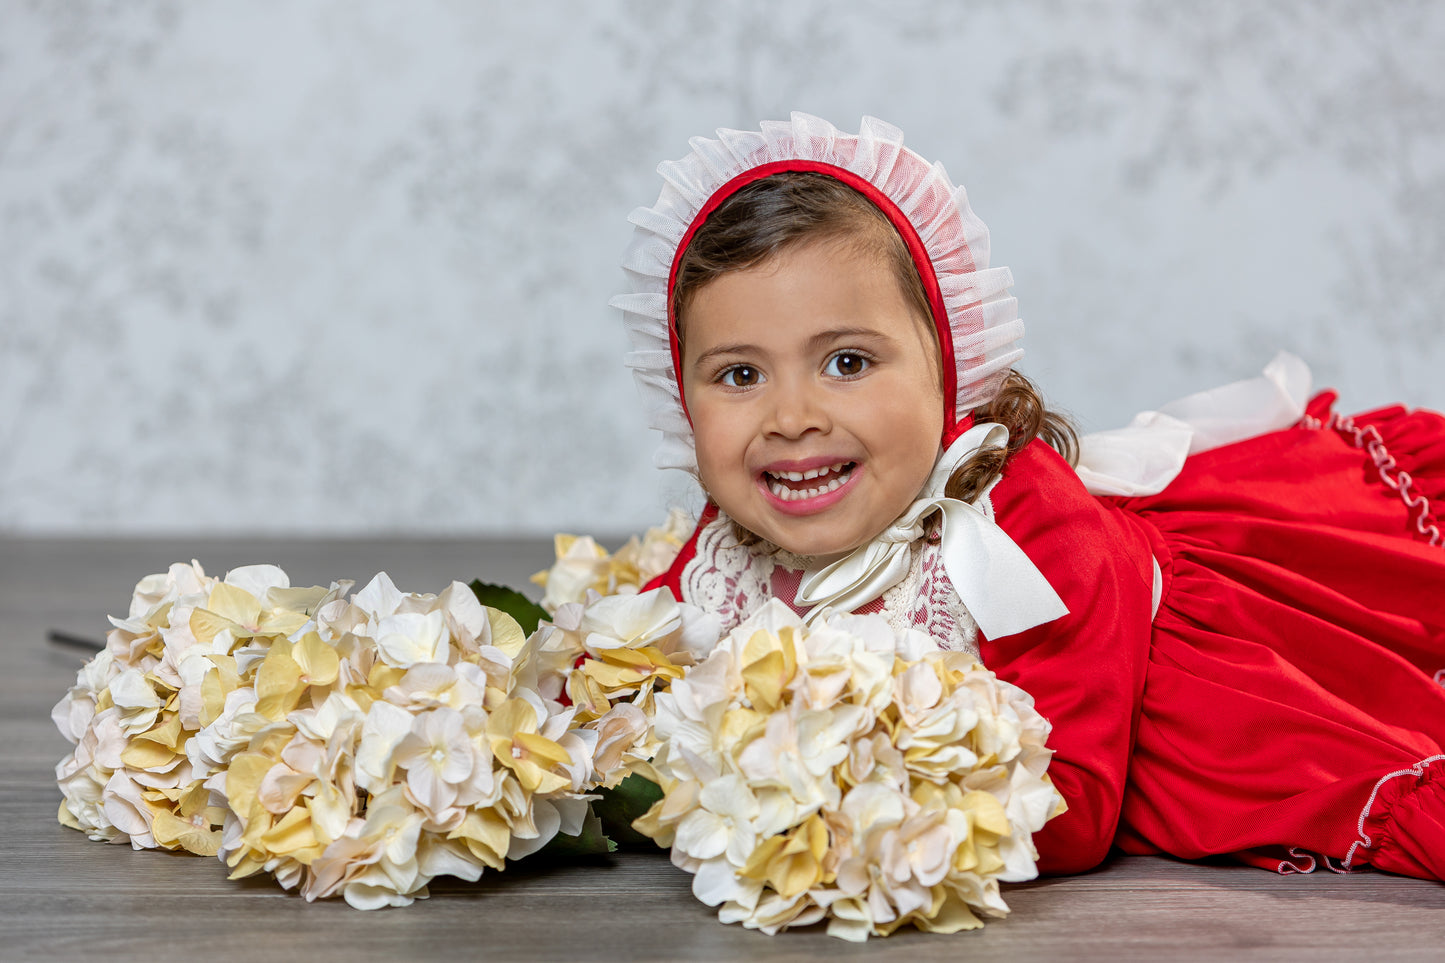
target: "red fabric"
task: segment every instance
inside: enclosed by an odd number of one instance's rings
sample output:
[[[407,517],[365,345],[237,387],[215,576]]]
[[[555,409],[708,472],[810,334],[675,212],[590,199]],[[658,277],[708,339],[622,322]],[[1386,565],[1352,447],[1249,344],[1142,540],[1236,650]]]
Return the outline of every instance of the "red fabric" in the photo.
[[[1410,847],[1358,847],[1360,819],[1380,778],[1440,754],[1445,743],[1445,690],[1433,681],[1445,658],[1445,552],[1417,536],[1399,494],[1381,484],[1373,461],[1335,431],[1297,428],[1265,435],[1189,458],[1180,477],[1158,496],[1113,501],[1137,521],[1158,533],[1168,554],[1171,580],[1154,623],[1138,732],[1117,842],[1129,853],[1164,852],[1188,858],[1230,852],[1253,864],[1279,868],[1282,849],[1318,853],[1335,860],[1352,859],[1400,872],[1439,878],[1439,869],[1399,855]],[[1393,457],[1430,493],[1445,490],[1445,418],[1394,407],[1356,417],[1357,425],[1374,424]],[[1445,833],[1411,845],[1445,854]],[[1392,779],[1390,793],[1407,793],[1421,776]],[[1445,795],[1433,792],[1435,820],[1445,819]],[[1375,818],[1393,827],[1389,813],[1379,810]]]
[[[1069,811],[1051,821],[1035,836],[1041,873],[1081,872],[1099,863],[1110,849],[1120,814],[1135,735],[1148,655],[1152,578],[1149,543],[1145,533],[1118,510],[1086,493],[1072,469],[1049,447],[1036,440],[1012,458],[991,494],[996,520],[1024,550],[1065,602],[1070,614],[1050,623],[1001,639],[978,638],[984,662],[1003,679],[1024,688],[1053,727],[1049,742],[1056,752],[1048,773],[1068,803]]]

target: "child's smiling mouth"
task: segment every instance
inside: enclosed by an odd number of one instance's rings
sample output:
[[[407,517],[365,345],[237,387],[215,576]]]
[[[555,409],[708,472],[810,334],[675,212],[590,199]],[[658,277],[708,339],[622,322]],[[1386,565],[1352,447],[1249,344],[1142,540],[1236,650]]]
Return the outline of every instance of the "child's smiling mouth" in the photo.
[[[803,513],[822,510],[838,500],[830,497],[840,492],[853,478],[857,462],[844,460],[810,468],[797,470],[765,469],[760,476],[761,485],[779,508],[790,513]]]

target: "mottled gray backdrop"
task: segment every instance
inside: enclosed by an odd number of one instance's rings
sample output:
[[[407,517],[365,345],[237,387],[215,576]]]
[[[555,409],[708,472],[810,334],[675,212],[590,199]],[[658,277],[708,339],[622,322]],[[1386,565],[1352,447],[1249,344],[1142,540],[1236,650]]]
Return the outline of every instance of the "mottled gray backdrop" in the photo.
[[[0,531],[27,533],[493,533],[636,530],[691,494],[686,479],[657,474],[608,297],[619,289],[626,211],[657,196],[656,163],[685,152],[687,136],[808,110],[852,130],[865,112],[898,124],[923,155],[944,161],[993,231],[994,263],[1011,265],[1029,334],[1024,369],[1088,428],[1107,428],[1178,394],[1252,374],[1281,346],[1302,354],[1354,409],[1398,398],[1444,408],[1445,202],[1445,4],[1428,2],[958,2],[480,2],[417,0],[0,2]]]

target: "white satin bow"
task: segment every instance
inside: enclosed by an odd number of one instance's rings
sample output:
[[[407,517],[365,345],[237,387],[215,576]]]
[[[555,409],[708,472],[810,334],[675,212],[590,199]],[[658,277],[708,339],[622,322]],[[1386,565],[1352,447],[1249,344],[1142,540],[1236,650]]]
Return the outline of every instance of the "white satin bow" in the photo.
[[[981,448],[1007,446],[1009,433],[1003,425],[987,423],[975,426],[957,438],[940,457],[916,500],[881,534],[844,557],[819,568],[805,570],[796,598],[797,605],[813,607],[803,619],[810,623],[828,610],[849,612],[877,598],[904,579],[910,566],[909,545],[925,535],[924,518],[936,509],[942,512],[938,528],[946,571],[963,604],[987,638],[1001,638],[1067,615],[1067,607],[1020,547],[976,506],[944,495],[945,486],[956,467]]]

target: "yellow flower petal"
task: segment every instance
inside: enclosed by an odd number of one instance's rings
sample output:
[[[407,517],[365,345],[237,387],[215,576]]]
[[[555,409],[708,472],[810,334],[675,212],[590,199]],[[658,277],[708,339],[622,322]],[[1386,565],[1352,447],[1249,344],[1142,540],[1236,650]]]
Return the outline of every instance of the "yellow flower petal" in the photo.
[[[58,815],[58,821],[63,825],[76,830],[85,831],[85,829],[70,810],[69,805],[69,800],[62,798],[59,806]]]
[[[273,608],[261,614],[257,624],[257,634],[271,636],[290,636],[305,625],[309,620],[304,612]]]
[[[180,757],[173,749],[153,742],[138,740],[130,743],[121,754],[121,761],[131,769],[159,770],[177,761]]]
[[[514,744],[520,746],[529,758],[547,767],[568,764],[571,760],[569,753],[556,742],[534,733],[518,732],[514,737]]]
[[[935,903],[930,914],[915,914],[908,920],[921,931],[945,934],[981,928],[984,924],[969,908],[963,900],[949,892],[941,902],[935,898]],[[937,893],[943,887],[935,887],[935,897]]]
[[[304,635],[294,647],[292,657],[301,668],[304,681],[310,685],[328,685],[336,680],[339,673],[340,659],[336,649],[321,639],[320,635],[313,631]]]
[[[510,843],[511,831],[505,819],[492,808],[481,810],[469,810],[460,825],[447,838],[464,840],[472,854],[495,870],[502,870],[505,865],[505,857]]]
[[[235,622],[206,609],[199,607],[193,610],[189,620],[189,627],[193,635],[199,643],[208,646],[212,644],[215,636],[224,630],[232,630],[233,636],[246,633]]]
[[[159,723],[148,730],[133,737],[133,739],[147,741],[174,751],[180,743],[184,741],[182,727],[178,713],[171,712],[163,715]]]
[[[793,675],[787,659],[782,651],[774,650],[746,664],[741,672],[744,682],[745,692],[754,708],[767,712],[773,712],[781,705],[783,689]],[[764,633],[756,633],[755,637]]]
[[[254,628],[260,622],[261,608],[259,600],[252,594],[241,588],[222,582],[214,587],[208,599],[205,609],[218,616],[240,626]]]
[[[230,880],[241,879],[252,875],[265,869],[266,860],[256,855],[243,850],[238,850],[231,854],[228,860],[228,865],[232,867],[232,872],[226,877]]]
[[[178,812],[181,816],[189,818],[209,811],[210,791],[206,788],[201,780],[196,780],[188,787],[183,788],[184,795],[179,798]],[[218,825],[220,821],[211,820]]]
[[[302,669],[290,655],[291,645],[281,640],[273,643],[257,672],[255,683],[255,689],[258,697],[255,711],[273,720],[278,720],[295,707],[306,685],[301,681]]]
[[[273,854],[290,856],[307,865],[322,851],[312,829],[310,811],[303,803],[293,808],[269,830],[261,836],[261,843]]]
[[[198,855],[214,857],[218,852],[222,835],[219,830],[213,830],[208,826],[202,826],[163,810],[154,814],[151,827],[152,833],[160,847],[170,850],[180,849]]]
[[[827,831],[822,819],[815,814],[790,832],[767,838],[754,850],[740,874],[745,878],[766,882],[785,899],[792,899],[822,880],[822,859],[827,850]]]
[[[490,628],[491,645],[501,650],[510,658],[516,659],[526,641],[526,636],[518,622],[506,613],[494,608],[486,607],[486,612]]]
[[[766,730],[767,716],[751,708],[741,707],[725,711],[720,727],[717,741],[720,746],[728,747],[730,752],[737,753],[755,738],[763,734]]]
[[[268,771],[275,763],[274,759],[259,752],[243,752],[234,756],[226,772],[225,790],[229,806],[245,819],[254,806],[258,805],[257,799],[261,782]]]
[[[672,846],[675,836],[675,825],[664,824],[663,817],[665,799],[659,799],[645,813],[634,820],[631,825],[634,830],[654,840],[660,847],[667,848]]]
[[[606,689],[584,671],[578,670],[572,672],[568,677],[566,685],[567,694],[573,706],[577,708],[577,721],[586,722],[600,717],[610,709],[611,703]]]
[[[961,806],[969,814],[974,827],[999,836],[1010,836],[1010,825],[1005,808],[992,793],[977,790],[966,793],[963,797]]]
[[[510,741],[512,735],[518,732],[536,732],[537,728],[536,712],[530,704],[521,699],[510,699],[490,714],[487,721],[487,730],[489,735]],[[501,751],[495,744],[494,752]]]
[[[208,670],[202,682],[202,709],[200,720],[202,726],[209,725],[222,715],[226,698],[230,692],[238,688],[240,683],[235,668],[235,659],[229,656],[210,656],[215,668]]]
[[[328,594],[328,589],[322,586],[296,587],[283,588],[278,586],[273,586],[267,590],[266,596],[267,602],[277,610],[287,610],[305,615],[314,614],[318,605]]]
[[[398,684],[406,673],[406,669],[389,665],[378,659],[373,665],[368,675],[367,686],[375,693],[384,692],[386,688]]]
[[[744,866],[737,874],[741,877],[758,881],[767,880],[769,866],[787,844],[787,839],[783,834],[766,838],[753,850]]]

